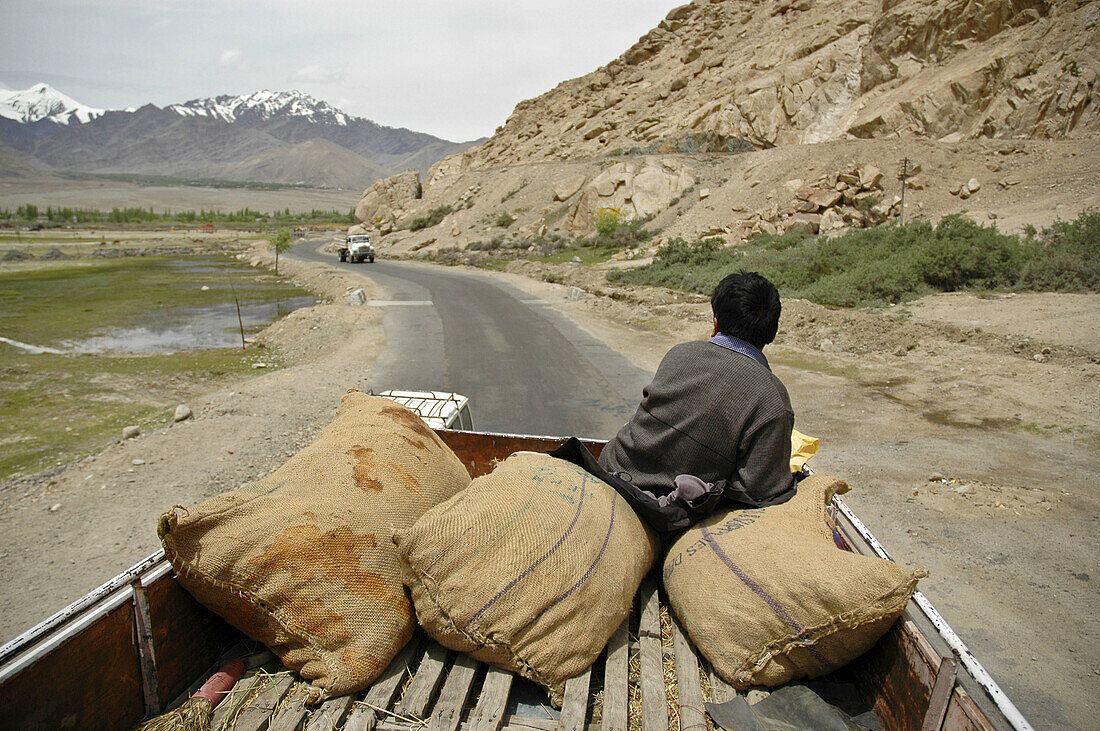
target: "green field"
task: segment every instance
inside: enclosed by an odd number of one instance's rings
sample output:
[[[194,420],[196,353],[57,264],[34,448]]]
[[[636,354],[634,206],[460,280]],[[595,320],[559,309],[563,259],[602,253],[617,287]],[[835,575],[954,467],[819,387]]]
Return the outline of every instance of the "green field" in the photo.
[[[124,424],[142,424],[149,428],[169,423],[176,404],[218,380],[256,373],[251,364],[258,360],[277,367],[278,353],[239,346],[165,353],[79,353],[73,343],[102,332],[127,332],[181,307],[206,308],[232,306],[235,294],[243,305],[310,294],[262,270],[255,270],[229,257],[187,257],[179,259],[145,257],[97,260],[86,259],[0,269],[0,336],[34,346],[64,351],[36,353],[0,341],[0,483],[18,475],[46,469],[98,449],[110,440],[119,438]]]

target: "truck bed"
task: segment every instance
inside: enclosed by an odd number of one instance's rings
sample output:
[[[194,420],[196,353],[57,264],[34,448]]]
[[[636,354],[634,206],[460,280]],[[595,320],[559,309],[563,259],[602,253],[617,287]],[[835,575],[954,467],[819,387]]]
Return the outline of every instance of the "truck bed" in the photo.
[[[733,692],[702,660],[669,611],[652,577],[641,584],[633,611],[592,668],[567,683],[562,711],[551,709],[544,693],[525,679],[446,650],[420,632],[367,691],[306,707],[301,682],[275,660],[249,672],[217,709],[214,729],[382,729],[439,728],[515,729],[586,728],[623,729],[711,729],[702,702],[729,700]],[[156,553],[0,648],[0,729],[125,728],[182,703],[240,645],[242,635],[196,601],[178,585],[162,552]],[[886,729],[958,729],[1031,728],[961,643],[950,644],[950,629],[932,608],[911,600],[904,615],[871,650],[826,681],[849,684]],[[495,461],[519,450],[549,451],[562,440],[543,437],[439,431],[475,477],[491,470]],[[839,540],[851,551],[882,554],[883,550],[840,501],[832,521]],[[603,444],[588,443],[596,453]]]

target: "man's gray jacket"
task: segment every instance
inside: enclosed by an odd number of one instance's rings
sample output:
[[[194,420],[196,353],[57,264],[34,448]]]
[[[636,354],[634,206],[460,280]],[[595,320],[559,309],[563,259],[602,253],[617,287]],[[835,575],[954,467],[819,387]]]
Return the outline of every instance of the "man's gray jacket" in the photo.
[[[723,500],[757,508],[783,502],[795,494],[795,479],[789,467],[794,416],[786,389],[768,367],[743,354],[709,341],[693,341],[674,346],[664,357],[635,414],[603,450],[598,465],[638,490],[659,498],[675,491],[677,476],[688,475],[721,488]]]

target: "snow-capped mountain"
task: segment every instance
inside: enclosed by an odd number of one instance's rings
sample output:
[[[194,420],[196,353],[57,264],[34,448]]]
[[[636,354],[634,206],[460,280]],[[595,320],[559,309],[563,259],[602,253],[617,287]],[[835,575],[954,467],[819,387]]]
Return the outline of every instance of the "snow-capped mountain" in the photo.
[[[102,115],[106,111],[82,104],[44,83],[40,83],[24,90],[0,90],[0,116],[23,123],[31,123],[46,119],[59,124],[67,125],[73,122],[82,124]]]
[[[182,104],[172,105],[167,108],[183,116],[202,116],[220,119],[227,122],[269,120],[279,117],[298,117],[316,123],[326,123],[344,126],[348,124],[349,116],[335,107],[299,91],[276,92],[264,90],[247,95],[237,96],[222,95],[210,98],[192,100]]]
[[[194,179],[296,183],[360,190],[374,180],[412,167],[426,173],[431,164],[474,143],[453,143],[409,129],[385,127],[365,118],[349,115],[325,102],[298,91],[263,91],[241,96],[224,95],[160,107],[150,104],[124,110],[100,110],[82,105],[43,83],[24,91],[9,91],[0,86],[0,145],[6,145],[51,169],[62,171],[139,174]]]

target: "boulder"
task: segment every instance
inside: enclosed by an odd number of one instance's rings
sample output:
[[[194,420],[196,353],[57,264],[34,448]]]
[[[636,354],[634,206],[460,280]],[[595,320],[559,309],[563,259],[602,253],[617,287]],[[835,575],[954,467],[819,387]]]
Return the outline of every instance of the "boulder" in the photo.
[[[555,183],[553,187],[555,201],[564,201],[573,196],[584,184],[587,178],[582,173],[562,179]]]
[[[190,418],[193,414],[191,408],[185,404],[179,404],[174,411],[173,422],[181,422]]]
[[[811,193],[807,200],[817,206],[823,209],[830,208],[836,205],[841,201],[843,197],[842,193],[835,190],[817,190]]]
[[[364,191],[355,209],[356,219],[365,226],[381,229],[387,220],[392,228],[392,223],[398,216],[397,211],[405,208],[410,201],[421,199],[422,193],[419,172],[415,170],[410,170],[375,182]]]
[[[589,140],[593,139],[603,134],[611,129],[611,128],[607,123],[598,123],[584,133],[584,139]]]
[[[783,222],[782,227],[783,233],[801,233],[809,235],[817,234],[820,230],[822,217],[820,214],[806,213],[799,213]]]
[[[859,169],[859,186],[865,190],[869,190],[881,187],[881,181],[883,177],[883,171],[874,165],[867,164]]]
[[[972,194],[978,192],[981,188],[981,183],[975,178],[971,178],[966,185],[967,190]]]
[[[130,425],[128,426],[124,426],[122,432],[122,437],[124,440],[136,438],[141,435],[141,427],[134,425]]]
[[[672,199],[680,195],[696,181],[688,169],[683,163],[648,163],[639,168],[633,163],[619,162],[605,170],[583,188],[570,209],[569,226],[573,232],[584,235],[594,230],[594,217],[599,209],[618,209],[622,221],[657,213],[667,207]]]
[[[845,227],[844,215],[835,208],[830,208],[822,212],[819,227],[819,232],[835,231]]]

